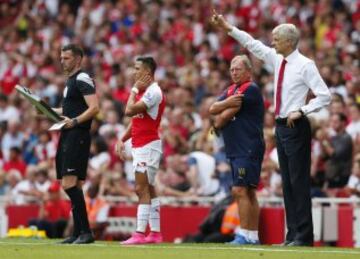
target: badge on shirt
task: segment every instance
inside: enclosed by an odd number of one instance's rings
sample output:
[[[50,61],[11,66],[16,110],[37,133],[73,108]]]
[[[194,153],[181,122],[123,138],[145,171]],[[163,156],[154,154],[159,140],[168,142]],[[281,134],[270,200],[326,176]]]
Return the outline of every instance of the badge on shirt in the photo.
[[[238,171],[238,178],[242,179],[243,178],[245,177],[246,173],[246,169],[244,168],[239,168]]]

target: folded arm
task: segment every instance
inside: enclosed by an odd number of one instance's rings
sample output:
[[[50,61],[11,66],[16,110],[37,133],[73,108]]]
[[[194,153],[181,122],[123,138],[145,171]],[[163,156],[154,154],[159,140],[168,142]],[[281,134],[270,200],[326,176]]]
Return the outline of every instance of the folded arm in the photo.
[[[223,100],[213,103],[210,108],[209,111],[211,115],[218,115],[222,113],[224,111],[230,108],[235,108],[240,107],[242,102],[243,94],[238,94],[230,96],[229,97]]]
[[[237,112],[240,110],[241,106],[237,106],[239,107],[232,107],[227,109],[223,111],[219,114],[214,116],[214,127],[217,129],[219,129],[225,126],[229,121],[233,119]]]

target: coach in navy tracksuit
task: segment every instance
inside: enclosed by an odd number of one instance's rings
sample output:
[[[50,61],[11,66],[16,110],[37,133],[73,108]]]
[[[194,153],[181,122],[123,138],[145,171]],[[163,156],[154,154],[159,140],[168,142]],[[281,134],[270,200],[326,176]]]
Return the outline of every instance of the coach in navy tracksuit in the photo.
[[[233,179],[233,185],[232,192],[239,205],[240,229],[231,244],[259,244],[258,233],[259,207],[256,196],[256,189],[259,182],[262,162],[265,148],[263,138],[263,126],[264,108],[263,99],[260,90],[256,84],[251,81],[251,63],[246,55],[235,56],[231,62],[230,73],[234,84],[229,87],[210,108],[210,112],[214,116],[214,124],[215,128],[220,129],[225,143],[225,153],[231,164]]]

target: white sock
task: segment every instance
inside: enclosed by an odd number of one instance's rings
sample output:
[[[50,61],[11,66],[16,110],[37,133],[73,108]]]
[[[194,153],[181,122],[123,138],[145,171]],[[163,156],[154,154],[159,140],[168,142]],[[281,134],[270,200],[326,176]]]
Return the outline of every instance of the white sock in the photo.
[[[259,241],[258,232],[259,231],[249,231],[249,239],[252,241]]]
[[[136,231],[139,232],[145,233],[146,228],[149,220],[150,208],[150,204],[140,204],[138,205],[137,214],[137,227]]]
[[[236,228],[236,232],[235,232],[236,234],[244,236],[246,239],[249,239],[249,230],[244,229],[240,228]]]
[[[150,215],[149,220],[150,230],[154,232],[160,232],[160,199],[158,198],[153,198],[155,199],[151,199],[151,204]]]

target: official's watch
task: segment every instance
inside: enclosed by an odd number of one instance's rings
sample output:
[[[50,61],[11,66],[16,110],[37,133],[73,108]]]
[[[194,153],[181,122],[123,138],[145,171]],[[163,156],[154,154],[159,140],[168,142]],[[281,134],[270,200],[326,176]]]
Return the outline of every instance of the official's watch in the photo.
[[[74,127],[78,125],[78,121],[77,118],[73,118],[72,121],[72,126]]]

